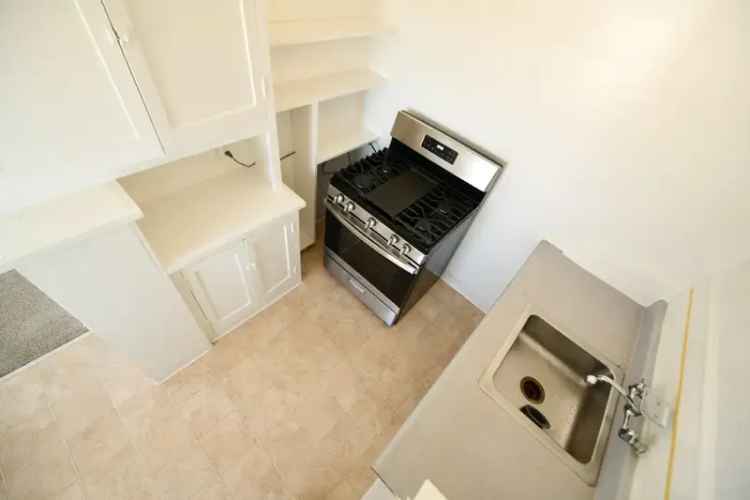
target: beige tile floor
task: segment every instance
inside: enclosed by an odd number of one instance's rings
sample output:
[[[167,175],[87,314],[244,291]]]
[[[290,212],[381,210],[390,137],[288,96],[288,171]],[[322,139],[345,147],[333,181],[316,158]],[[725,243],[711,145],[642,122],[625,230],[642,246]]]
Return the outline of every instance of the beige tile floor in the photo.
[[[322,252],[319,245],[303,253],[303,284],[269,309],[220,340],[208,354],[161,385],[154,384],[92,333],[34,364],[0,381],[0,500],[213,499],[260,500],[359,499],[375,477],[368,468],[480,320],[482,313],[441,281],[394,328],[388,329],[330,278],[322,266]]]

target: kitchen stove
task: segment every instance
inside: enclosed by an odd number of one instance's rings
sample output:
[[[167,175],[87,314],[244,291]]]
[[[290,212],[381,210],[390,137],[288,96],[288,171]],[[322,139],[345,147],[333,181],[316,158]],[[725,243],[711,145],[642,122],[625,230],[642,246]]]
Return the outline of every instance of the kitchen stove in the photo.
[[[502,163],[488,157],[412,113],[401,111],[392,130],[391,145],[339,171],[333,176],[327,192],[326,239],[325,263],[330,272],[346,285],[387,324],[394,324],[440,276],[470,225],[479,207],[502,170]]]

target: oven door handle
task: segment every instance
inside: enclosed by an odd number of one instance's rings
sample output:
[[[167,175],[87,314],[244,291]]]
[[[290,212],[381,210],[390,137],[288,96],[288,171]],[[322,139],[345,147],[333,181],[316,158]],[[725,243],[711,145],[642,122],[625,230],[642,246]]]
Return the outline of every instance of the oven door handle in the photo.
[[[413,275],[418,273],[418,268],[408,263],[402,261],[370,239],[364,232],[351,222],[344,216],[338,212],[334,206],[326,199],[325,203],[330,213],[344,226],[357,237],[357,238],[379,254],[403,270]]]

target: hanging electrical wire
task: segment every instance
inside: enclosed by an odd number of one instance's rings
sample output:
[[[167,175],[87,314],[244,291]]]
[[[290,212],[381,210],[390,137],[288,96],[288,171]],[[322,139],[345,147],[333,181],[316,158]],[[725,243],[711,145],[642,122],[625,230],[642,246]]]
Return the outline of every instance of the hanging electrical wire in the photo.
[[[230,150],[225,150],[223,154],[232,160],[236,163],[244,167],[249,168],[253,167],[256,163],[256,162],[249,163],[245,163],[236,159],[233,154]]]

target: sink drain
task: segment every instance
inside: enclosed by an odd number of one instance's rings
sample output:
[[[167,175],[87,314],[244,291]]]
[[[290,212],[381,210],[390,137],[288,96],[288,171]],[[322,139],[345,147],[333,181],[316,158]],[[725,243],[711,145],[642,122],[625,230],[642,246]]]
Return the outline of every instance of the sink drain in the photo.
[[[520,386],[521,391],[526,398],[528,400],[533,403],[539,404],[543,402],[545,398],[545,392],[543,386],[537,380],[532,377],[525,377],[521,379]]]
[[[550,423],[542,413],[537,409],[530,405],[526,405],[520,409],[523,414],[542,430],[546,430],[550,428]]]

